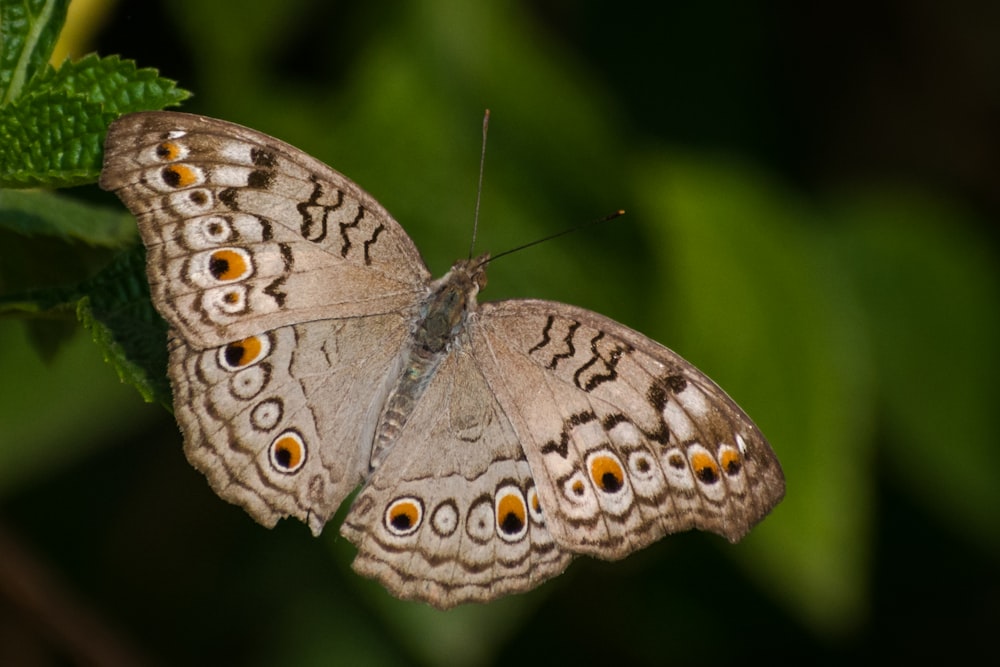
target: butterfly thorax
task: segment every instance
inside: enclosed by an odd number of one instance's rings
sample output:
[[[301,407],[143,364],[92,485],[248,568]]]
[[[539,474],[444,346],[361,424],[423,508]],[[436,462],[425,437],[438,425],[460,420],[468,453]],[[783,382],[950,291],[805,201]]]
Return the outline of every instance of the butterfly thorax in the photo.
[[[445,276],[430,284],[428,295],[420,305],[420,315],[414,326],[404,352],[400,375],[388,395],[375,430],[369,469],[374,470],[384,460],[439,366],[464,328],[469,313],[475,310],[477,293],[486,283],[485,266],[490,256],[486,254],[474,259],[459,260]]]

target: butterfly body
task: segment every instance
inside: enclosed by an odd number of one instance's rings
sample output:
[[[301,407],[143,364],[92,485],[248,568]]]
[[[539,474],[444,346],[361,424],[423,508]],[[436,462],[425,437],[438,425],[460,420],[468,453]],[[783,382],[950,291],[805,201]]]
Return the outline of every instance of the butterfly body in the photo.
[[[373,471],[384,459],[440,363],[460,334],[470,313],[475,311],[478,291],[485,282],[485,268],[488,254],[474,260],[461,260],[441,279],[433,284],[427,297],[422,304],[408,344],[402,355],[403,371],[391,392],[376,428],[370,465]]]
[[[362,485],[340,531],[358,547],[354,569],[381,582],[395,595],[445,607],[526,590],[561,572],[578,553],[617,560],[669,533],[697,527],[737,541],[782,499],[785,483],[776,457],[757,427],[714,382],[670,350],[613,320],[566,304],[535,300],[478,303],[488,256],[457,262],[445,277],[433,281],[410,238],[383,208],[349,179],[290,145],[236,124],[182,113],[148,112],[123,116],[109,128],[101,186],[116,192],[138,218],[154,303],[171,326],[169,372],[186,455],[222,498],[240,505],[265,526],[287,516],[299,517],[317,535],[350,492]]]

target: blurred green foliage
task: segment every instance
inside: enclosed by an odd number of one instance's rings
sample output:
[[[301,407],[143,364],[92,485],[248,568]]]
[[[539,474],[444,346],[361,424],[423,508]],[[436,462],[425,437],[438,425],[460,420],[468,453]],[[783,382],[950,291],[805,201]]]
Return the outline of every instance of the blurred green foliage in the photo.
[[[169,414],[122,389],[103,353],[131,383],[155,381],[162,329],[143,300],[141,261],[112,241],[103,257],[60,266],[61,291],[24,291],[51,286],[28,271],[95,239],[119,239],[112,214],[95,219],[92,238],[56,203],[28,230],[22,200],[0,198],[0,230],[13,244],[0,269],[7,312],[45,314],[30,325],[0,320],[0,512],[139,655],[168,662],[266,664],[484,664],[501,661],[745,662],[754,659],[957,655],[945,640],[951,627],[975,636],[1000,594],[992,565],[1000,549],[1000,485],[989,463],[995,444],[989,429],[1000,336],[998,260],[989,206],[973,207],[960,188],[872,176],[798,182],[782,171],[777,144],[755,151],[775,129],[759,111],[775,64],[767,62],[763,12],[726,2],[711,10],[633,16],[629,7],[431,0],[408,3],[214,2],[122,3],[95,47],[155,68],[197,94],[183,109],[239,122],[284,139],[346,173],[382,202],[412,235],[435,275],[466,253],[471,235],[483,108],[493,110],[477,249],[497,252],[625,207],[625,218],[502,259],[492,266],[485,298],[538,297],[570,302],[605,313],[669,345],[715,378],[754,418],[780,455],[789,485],[785,501],[739,546],[700,534],[672,537],[618,564],[578,560],[564,576],[527,595],[444,613],[399,601],[349,571],[352,549],[331,526],[318,542],[299,524],[267,531],[216,498],[184,460]],[[112,322],[95,333],[100,349],[79,336],[59,347],[44,337],[47,327],[73,320],[73,312],[49,310],[53,293],[80,305],[84,322]],[[661,121],[701,101],[706,108],[694,137]],[[746,116],[727,126],[720,102],[735,100]],[[76,196],[115,206],[96,189]],[[163,388],[144,384],[144,396],[163,398]],[[21,240],[40,233],[46,245]],[[127,359],[146,371],[121,369]],[[800,122],[829,122],[819,113]]]

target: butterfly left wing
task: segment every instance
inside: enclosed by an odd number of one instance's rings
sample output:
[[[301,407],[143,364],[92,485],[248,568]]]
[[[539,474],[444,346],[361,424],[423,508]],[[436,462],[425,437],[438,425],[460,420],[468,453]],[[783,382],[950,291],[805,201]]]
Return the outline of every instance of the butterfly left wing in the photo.
[[[219,497],[239,505],[261,524],[272,528],[280,517],[294,516],[308,525],[315,536],[366,475],[376,417],[399,367],[398,350],[408,332],[408,322],[400,312],[366,317],[303,323],[279,328],[216,348],[194,350],[178,337],[171,336],[169,371],[174,394],[175,417],[184,436],[184,451],[191,464],[204,474]]]
[[[385,460],[366,482],[341,527],[341,533],[359,548],[353,567],[358,573],[377,579],[398,598],[421,600],[442,609],[471,601],[485,602],[509,593],[528,590],[563,571],[574,556],[557,546],[546,527],[546,516],[541,512],[530,468],[515,433],[466,348],[457,344],[438,370]]]
[[[482,304],[470,325],[475,356],[524,449],[551,535],[564,550],[617,560],[669,533],[695,528],[717,533],[734,542],[740,539],[780,501],[785,491],[782,470],[767,441],[745,413],[710,379],[672,351],[605,316],[564,304],[533,299]]]
[[[254,130],[217,119],[177,112],[140,112],[119,117],[108,129],[100,186],[116,193],[135,215],[147,253],[147,272],[154,304],[170,325],[170,373],[177,419],[184,434],[186,455],[222,498],[243,506],[258,522],[270,526],[281,516],[297,516],[316,533],[367,471],[374,421],[397,370],[397,357],[430,276],[409,236],[381,205],[345,176],[292,146]]]

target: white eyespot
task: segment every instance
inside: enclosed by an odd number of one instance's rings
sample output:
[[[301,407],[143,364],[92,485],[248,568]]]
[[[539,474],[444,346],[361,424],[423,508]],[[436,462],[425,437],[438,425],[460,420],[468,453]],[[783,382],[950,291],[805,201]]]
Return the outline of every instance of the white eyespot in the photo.
[[[470,509],[466,519],[466,532],[472,540],[481,544],[488,543],[493,537],[495,533],[494,522],[494,515],[492,503],[488,498],[483,498],[474,503]]]
[[[646,498],[656,498],[666,488],[666,482],[658,460],[646,449],[630,451],[627,458],[630,481],[636,494]]]
[[[178,215],[184,217],[192,217],[208,213],[215,206],[214,197],[210,190],[203,188],[193,188],[185,190],[171,192],[168,196],[169,207]]]
[[[218,320],[227,315],[235,315],[243,312],[247,309],[246,290],[245,285],[230,285],[204,291],[202,298],[202,307],[212,320]]]
[[[591,520],[602,511],[598,499],[586,473],[578,469],[571,474],[558,480],[557,487],[560,493],[558,500],[559,504],[558,509],[549,512],[556,512],[570,520]]]
[[[252,409],[250,415],[250,423],[255,429],[263,431],[270,431],[279,423],[283,416],[283,404],[281,400],[273,398],[261,402]]]
[[[229,393],[236,398],[244,400],[250,400],[258,396],[269,381],[269,374],[265,366],[255,365],[240,371],[232,375],[229,382]]]
[[[200,250],[214,248],[226,243],[233,237],[233,228],[230,220],[225,217],[217,215],[207,215],[186,220],[183,224],[182,233],[185,246],[193,250]]]
[[[439,504],[432,513],[431,520],[431,527],[438,536],[443,537],[447,537],[453,534],[458,527],[459,519],[459,512],[456,504],[453,499],[447,499]]]
[[[690,490],[695,488],[695,481],[690,469],[687,457],[684,451],[677,447],[673,447],[665,451],[661,456],[661,467],[668,483],[671,487],[683,490]]]

